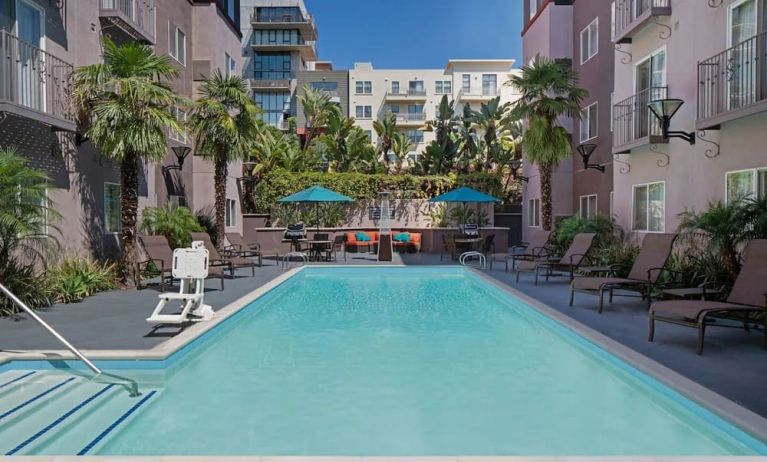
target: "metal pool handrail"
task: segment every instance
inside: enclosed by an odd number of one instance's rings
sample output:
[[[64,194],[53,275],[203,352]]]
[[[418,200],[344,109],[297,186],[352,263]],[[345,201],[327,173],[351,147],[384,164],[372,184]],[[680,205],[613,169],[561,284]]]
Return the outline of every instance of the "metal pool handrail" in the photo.
[[[51,334],[81,361],[93,372],[98,376],[105,376],[117,379],[121,382],[128,382],[120,384],[126,387],[132,397],[140,395],[137,383],[131,379],[114,375],[114,374],[105,373],[84,355],[80,350],[75,347],[51,326],[47,323],[36,313],[23,302],[4,285],[0,282],[0,290],[18,307],[27,314]]]
[[[301,252],[289,252],[283,256],[282,263],[282,269],[285,270],[289,265],[291,258],[296,257],[300,259],[303,264],[307,263],[309,259],[305,253]]]
[[[463,252],[459,257],[459,263],[464,266],[470,266],[466,264],[468,259],[473,257],[477,257],[479,264],[479,269],[485,269],[486,265],[486,258],[484,254],[480,252],[476,251]]]

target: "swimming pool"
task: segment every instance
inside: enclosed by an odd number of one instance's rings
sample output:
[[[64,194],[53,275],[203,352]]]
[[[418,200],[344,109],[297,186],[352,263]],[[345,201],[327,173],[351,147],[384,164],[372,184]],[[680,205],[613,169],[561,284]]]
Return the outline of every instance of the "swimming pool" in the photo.
[[[767,453],[766,445],[604,351],[577,334],[470,271],[460,268],[305,268],[304,269],[165,361],[108,363],[140,381],[144,395],[130,399],[120,390],[60,371],[27,371],[20,365],[0,376],[0,451],[15,454],[186,455],[748,455]],[[58,387],[10,416],[2,416],[23,402],[17,398],[26,385],[25,397],[34,397]],[[63,420],[28,442],[63,416]]]

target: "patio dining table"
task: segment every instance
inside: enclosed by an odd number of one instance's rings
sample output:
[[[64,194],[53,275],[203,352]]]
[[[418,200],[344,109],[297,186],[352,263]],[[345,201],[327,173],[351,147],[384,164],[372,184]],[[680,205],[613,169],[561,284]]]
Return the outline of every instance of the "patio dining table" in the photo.
[[[456,246],[456,249],[462,252],[475,250],[476,245],[482,242],[482,237],[476,237],[472,238],[468,237],[459,237],[462,235],[457,235],[459,236],[455,236],[453,240]]]
[[[316,261],[320,261],[322,256],[322,252],[328,250],[332,245],[334,241],[322,239],[313,239],[307,241],[309,246],[310,254],[310,258]]]

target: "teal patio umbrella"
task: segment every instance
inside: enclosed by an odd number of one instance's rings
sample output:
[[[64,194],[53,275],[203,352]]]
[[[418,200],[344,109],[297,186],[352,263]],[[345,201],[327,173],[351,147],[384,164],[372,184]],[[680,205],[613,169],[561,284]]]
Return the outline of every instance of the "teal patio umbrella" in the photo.
[[[455,203],[461,203],[465,205],[468,203],[494,203],[501,202],[501,200],[495,197],[476,190],[469,187],[464,186],[442,194],[431,199],[428,201],[434,203],[440,202]]]
[[[352,198],[328,189],[318,185],[316,185],[288,196],[278,199],[278,203],[315,203],[317,214],[317,230],[318,232],[320,227],[319,216],[319,204],[329,202],[342,202],[346,203],[355,201]]]

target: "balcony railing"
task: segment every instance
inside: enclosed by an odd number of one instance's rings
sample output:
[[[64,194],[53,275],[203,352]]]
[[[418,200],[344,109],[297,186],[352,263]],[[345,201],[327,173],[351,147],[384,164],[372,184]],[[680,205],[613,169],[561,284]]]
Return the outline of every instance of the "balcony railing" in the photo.
[[[100,16],[111,22],[124,31],[134,39],[148,42],[153,44],[155,42],[156,10],[154,0],[101,0],[100,5]]]
[[[259,13],[259,7],[255,7],[250,17],[252,27],[259,29],[270,29],[274,30],[283,28],[298,29],[305,38],[312,40],[317,38],[315,23],[313,18],[308,15],[305,16],[298,11],[294,13],[289,13],[278,15]]]
[[[67,92],[73,65],[33,45],[23,41],[3,29],[0,33],[0,46],[3,54],[0,63],[0,105],[6,110],[25,116],[62,129],[74,130],[73,116]]]
[[[482,88],[473,89],[471,88],[467,89],[463,88],[460,90],[458,99],[468,99],[477,98],[481,99],[492,98],[496,97],[500,95],[500,89],[496,87],[484,87]]]
[[[667,98],[667,87],[651,87],[636,94],[614,105],[613,152],[624,152],[644,144],[667,142],[662,139],[661,127],[654,115],[649,111],[648,105],[651,101]]]
[[[395,114],[396,116],[397,123],[405,124],[410,123],[420,123],[425,122],[426,118],[426,114],[422,112],[420,113],[399,113]]]
[[[426,90],[414,89],[402,89],[404,90],[394,91],[388,90],[386,96],[388,98],[426,98]]]
[[[631,41],[631,33],[636,30],[641,26],[650,18],[654,16],[662,16],[671,14],[671,0],[616,0],[614,4],[614,35],[613,40],[619,43],[627,43]]]
[[[712,126],[727,120],[767,110],[767,32],[762,32],[712,57],[698,63],[698,79],[699,83],[698,100],[698,126],[702,129],[701,122],[714,122],[705,125]]]

